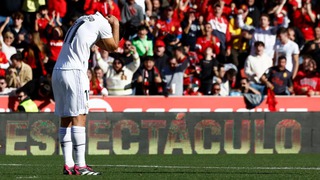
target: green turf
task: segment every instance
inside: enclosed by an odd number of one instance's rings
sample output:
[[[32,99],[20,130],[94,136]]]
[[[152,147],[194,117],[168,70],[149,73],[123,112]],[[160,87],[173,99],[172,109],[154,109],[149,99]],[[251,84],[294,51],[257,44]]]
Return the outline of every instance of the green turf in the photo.
[[[88,164],[92,164],[95,170],[103,172],[102,176],[96,177],[62,176],[62,170],[63,160],[62,156],[0,156],[0,179],[68,179],[72,178],[83,179],[83,178],[90,179],[153,179],[218,179],[289,179],[302,179],[306,180],[313,179],[320,179],[320,154],[302,154],[298,155],[151,155],[119,156],[114,155],[106,156],[87,156],[87,160]]]

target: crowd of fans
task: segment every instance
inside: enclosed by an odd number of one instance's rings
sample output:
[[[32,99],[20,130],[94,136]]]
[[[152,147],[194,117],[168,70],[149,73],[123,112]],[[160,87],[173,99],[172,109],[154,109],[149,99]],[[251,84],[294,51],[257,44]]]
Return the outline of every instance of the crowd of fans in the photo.
[[[270,0],[266,1],[248,0],[91,0],[18,0],[13,3],[8,0],[4,0],[0,8],[0,78],[1,82],[0,95],[9,95],[13,90],[18,89],[26,93],[34,99],[49,98],[53,99],[50,84],[51,73],[64,41],[64,36],[75,20],[82,15],[87,15],[99,12],[104,15],[115,15],[121,23],[121,39],[117,52],[108,52],[92,46],[92,54],[89,60],[88,76],[90,80],[90,94],[95,95],[157,95],[174,96],[191,95],[238,96],[245,92],[250,91],[256,93],[265,94],[267,89],[273,90],[276,95],[301,95],[316,96],[320,94],[320,1],[314,0]]]

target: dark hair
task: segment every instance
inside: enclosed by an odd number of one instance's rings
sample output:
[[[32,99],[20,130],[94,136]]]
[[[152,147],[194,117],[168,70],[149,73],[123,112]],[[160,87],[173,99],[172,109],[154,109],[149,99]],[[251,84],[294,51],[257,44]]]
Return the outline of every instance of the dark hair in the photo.
[[[148,60],[154,61],[154,57],[152,56],[147,56],[143,57],[143,60],[144,62]]]
[[[24,19],[24,16],[22,12],[15,12],[12,16],[13,19]]]
[[[214,86],[218,85],[220,88],[220,84],[217,82],[216,82],[212,84],[212,88],[214,88]]]
[[[284,34],[288,33],[288,29],[283,27],[280,27],[277,31],[277,35]]]
[[[48,10],[48,7],[45,5],[41,5],[40,7],[39,5],[38,11],[47,10]]]
[[[26,91],[23,87],[19,88],[14,92],[17,94],[21,93],[22,92],[26,95],[28,95]]]
[[[156,15],[152,15],[151,14],[150,19],[158,20],[158,17]]]
[[[249,83],[249,79],[246,77],[241,78],[241,81],[244,80],[248,83]]]
[[[173,34],[170,34],[170,33],[166,35],[163,40],[166,44],[170,44],[172,42],[176,41],[177,37]]]
[[[179,51],[183,53],[184,53],[184,49],[183,46],[177,46],[179,45],[175,46],[174,46],[173,50],[175,51]]]
[[[94,71],[98,70],[102,70],[103,69],[99,66],[95,66],[93,70]]]
[[[231,76],[236,76],[237,75],[237,71],[234,69],[232,68],[228,70],[227,69],[226,74],[227,74]]]
[[[287,60],[286,57],[287,56],[279,56],[278,58],[278,62],[283,59]]]
[[[260,15],[260,19],[262,17],[267,17],[267,18],[270,22],[270,17],[267,13],[263,13]]]
[[[303,54],[302,57],[302,59],[313,59],[313,57],[309,54]]]
[[[257,47],[261,45],[261,46],[265,47],[265,44],[261,41],[257,41],[254,43],[254,47]]]
[[[15,60],[22,61],[23,59],[22,53],[18,51],[17,53],[12,55],[10,58],[10,60]]]
[[[39,88],[40,93],[45,97],[49,96],[51,92],[51,86],[48,84],[41,84]]]
[[[216,2],[213,6],[214,7],[221,7],[222,5],[221,6],[220,2]]]
[[[148,30],[148,29],[146,25],[141,25],[138,27],[138,31],[145,30],[149,31]]]
[[[315,70],[316,72],[317,66],[317,64],[315,60],[314,59],[310,59],[309,64],[308,62],[308,66],[309,68],[310,64],[313,64],[315,68],[314,72]]]
[[[125,67],[125,62],[123,58],[119,57],[120,58],[116,58],[113,60],[113,64],[116,62],[114,61],[119,61],[123,67],[124,65]]]
[[[0,80],[4,80],[7,85],[7,81],[5,76],[0,76]]]

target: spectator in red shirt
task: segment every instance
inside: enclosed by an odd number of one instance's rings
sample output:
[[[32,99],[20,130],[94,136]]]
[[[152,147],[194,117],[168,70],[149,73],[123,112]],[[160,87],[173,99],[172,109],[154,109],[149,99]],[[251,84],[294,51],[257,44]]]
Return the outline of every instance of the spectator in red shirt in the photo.
[[[176,36],[179,40],[181,38],[182,34],[182,29],[180,26],[180,21],[173,19],[173,9],[171,6],[167,6],[169,7],[166,7],[163,13],[163,17],[162,18],[157,20],[156,26],[154,30],[154,35],[159,38],[162,39],[168,34],[172,34]]]
[[[316,20],[316,13],[312,10],[312,6],[311,5],[310,0],[304,0],[303,4],[301,8],[294,11],[293,16],[293,24],[300,29],[303,34],[306,41],[309,41],[314,39],[314,35],[313,28],[315,24]]]
[[[61,18],[64,18],[67,12],[67,4],[66,0],[47,0],[47,4],[49,13],[50,14],[55,11],[55,13],[60,15]]]
[[[108,15],[114,15],[120,22],[121,20],[121,12],[119,6],[112,0],[99,0],[101,1],[97,1],[94,6],[93,11],[94,12],[98,11],[99,12],[103,15],[105,16]]]
[[[320,76],[318,72],[316,72],[316,68],[317,68],[316,62],[312,59],[307,63],[302,63],[304,64],[303,69],[299,71],[295,79],[294,80],[294,91],[296,95],[320,96]],[[308,59],[304,59],[305,62]]]
[[[232,14],[236,12],[235,4],[231,1],[233,0],[204,0],[202,5],[201,6],[201,12],[206,15],[207,15],[215,11],[215,6],[216,4],[220,4],[222,10],[222,14],[225,18],[229,18]]]
[[[108,93],[107,89],[100,85],[99,80],[97,79],[93,70],[89,68],[87,71],[87,75],[90,82],[90,95],[100,95],[107,96],[108,94]]]
[[[62,29],[58,26],[54,26],[56,27],[49,27],[49,32],[48,37],[49,35],[48,42],[48,47],[50,52],[48,56],[48,61],[45,65],[47,73],[51,74],[59,54],[62,48],[64,38],[64,34]]]
[[[35,32],[31,34],[31,42],[27,48],[25,48],[22,54],[23,54],[25,61],[32,69],[32,72],[33,76],[39,78],[39,77],[43,77],[47,75],[47,73],[45,69],[44,63],[47,59],[46,53],[46,49],[45,44],[41,41],[39,32]]]
[[[43,42],[46,43],[47,43],[46,35],[45,31],[47,26],[50,21],[50,18],[48,14],[48,10],[47,6],[43,5],[44,6],[40,6],[38,12],[36,13],[35,26],[35,31],[40,33],[40,37]]]
[[[7,70],[9,66],[9,62],[7,58],[6,57],[5,53],[3,52],[2,51],[2,44],[0,40],[0,76],[5,76],[6,74],[6,70]]]
[[[213,51],[215,58],[220,52],[220,41],[217,37],[212,34],[213,31],[212,26],[210,23],[206,23],[204,26],[204,35],[197,38],[196,43],[196,50],[198,57],[198,59],[203,59],[205,50],[209,47],[211,47]]]
[[[283,22],[285,17],[286,19],[287,17],[288,12],[286,5],[285,7],[286,1],[287,0],[278,0],[273,3],[267,3],[269,4],[273,4],[269,7],[268,12],[269,16],[272,21],[273,19],[273,21],[272,25],[275,26],[281,25]]]
[[[197,79],[194,79],[184,91],[183,94],[185,96],[200,96],[204,95],[202,93],[198,91],[200,83],[201,82]]]
[[[173,11],[173,19],[177,20],[178,21],[182,21],[180,20],[184,19],[185,15],[191,7],[188,5],[192,5],[190,4],[190,0],[182,0],[178,1],[173,1],[173,5],[172,5],[174,13]]]
[[[220,3],[216,3],[214,6],[214,13],[210,13],[207,18],[207,20],[211,25],[213,29],[213,34],[218,37],[218,38],[220,41],[220,48],[221,50],[218,59],[223,62],[225,59],[224,55],[229,56],[231,53],[231,46],[227,46],[231,38],[231,35],[229,31],[229,23],[227,19],[221,14],[223,13],[222,8],[223,7]]]
[[[96,2],[97,4],[98,0],[84,0],[84,7],[83,5],[84,14],[90,15],[88,14],[94,14],[95,12],[96,6]]]

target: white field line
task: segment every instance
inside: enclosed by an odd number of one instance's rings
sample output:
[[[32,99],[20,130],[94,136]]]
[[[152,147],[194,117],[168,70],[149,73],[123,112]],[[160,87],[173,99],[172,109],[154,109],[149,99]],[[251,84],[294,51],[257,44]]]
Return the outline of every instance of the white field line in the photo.
[[[228,167],[210,166],[206,167],[194,166],[171,166],[151,165],[116,165],[106,164],[104,165],[93,165],[91,166],[102,167],[117,167],[136,168],[151,168],[170,169],[220,169],[239,170],[320,170],[320,167]],[[37,164],[0,164],[0,166],[45,166],[47,165]]]
[[[19,179],[34,179],[39,177],[36,176],[19,176],[15,178]]]

